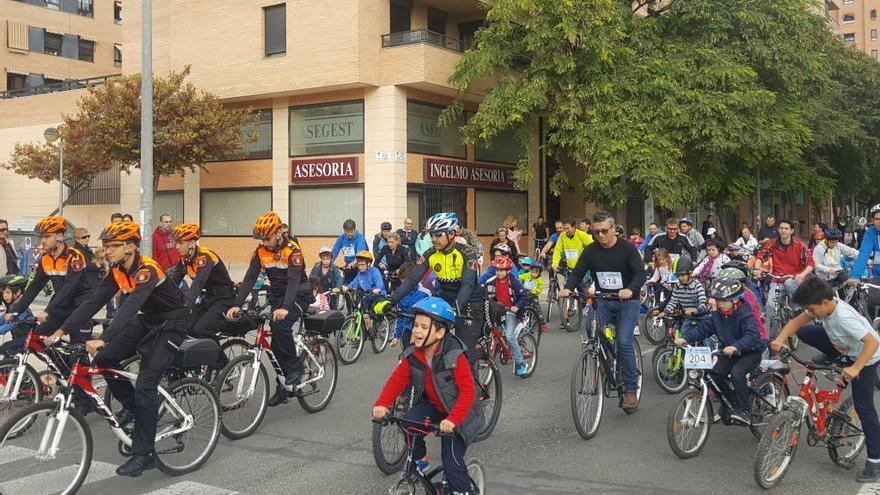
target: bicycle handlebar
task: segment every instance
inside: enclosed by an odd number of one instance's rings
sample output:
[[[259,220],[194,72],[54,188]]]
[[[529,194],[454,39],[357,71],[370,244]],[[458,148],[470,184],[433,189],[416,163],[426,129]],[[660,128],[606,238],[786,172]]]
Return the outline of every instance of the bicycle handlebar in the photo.
[[[842,374],[842,368],[838,366],[834,365],[823,366],[807,361],[801,359],[796,354],[786,347],[783,347],[778,353],[780,357],[785,358],[790,357],[809,370],[816,371],[830,371],[836,374]]]
[[[390,415],[385,418],[380,420],[373,419],[371,422],[385,426],[392,424],[396,424],[401,428],[405,430],[410,429],[410,428],[419,430],[426,434],[433,434],[439,436],[454,436],[456,433],[445,433],[440,430],[440,425],[436,423],[432,423],[426,418],[422,421],[416,421],[407,419],[399,416]]]

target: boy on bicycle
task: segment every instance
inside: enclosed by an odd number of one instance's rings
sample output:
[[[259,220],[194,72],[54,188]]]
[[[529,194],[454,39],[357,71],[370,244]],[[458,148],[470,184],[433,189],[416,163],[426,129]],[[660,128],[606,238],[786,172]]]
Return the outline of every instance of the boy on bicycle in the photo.
[[[495,276],[485,283],[489,299],[502,306],[505,312],[504,321],[504,334],[512,352],[515,364],[515,375],[521,377],[525,376],[528,370],[523,358],[517,336],[519,323],[519,313],[529,302],[526,290],[517,278],[510,276],[510,271],[513,265],[511,260],[507,256],[493,260],[492,265],[495,269]]]
[[[686,327],[695,327],[695,317],[706,314],[708,310],[708,302],[704,286],[693,276],[694,264],[690,257],[682,256],[673,261],[672,270],[678,280],[673,286],[669,299],[651,312],[656,315],[663,311],[667,319],[672,319],[675,310],[681,310],[688,318],[682,329],[683,332]]]
[[[750,392],[746,376],[758,367],[766,343],[761,339],[752,310],[743,299],[744,287],[739,280],[722,278],[715,281],[710,289],[709,294],[716,302],[718,310],[711,313],[710,318],[697,321],[695,327],[683,330],[683,338],[677,338],[674,343],[679,347],[703,341],[713,335],[717,337],[722,347],[722,354],[709,374],[719,384],[723,394],[736,409],[730,412],[729,419],[748,425],[751,417],[750,408]],[[733,386],[733,392],[724,384],[729,381]]]
[[[354,289],[364,290],[363,303],[364,308],[372,308],[374,304],[386,295],[386,286],[381,271],[377,268],[373,266],[373,255],[367,250],[362,250],[356,254],[356,262],[357,273],[353,279],[342,287],[343,292]],[[365,323],[367,328],[372,328],[372,321],[368,311],[365,315]]]
[[[412,308],[414,319],[412,333],[412,345],[407,349],[382,391],[373,408],[372,417],[377,421],[389,416],[391,407],[398,396],[410,386],[414,387],[413,405],[406,414],[406,419],[416,421],[427,420],[440,423],[440,430],[444,433],[455,433],[455,436],[445,436],[441,438],[443,470],[450,489],[453,493],[464,495],[476,494],[466,468],[465,457],[467,446],[482,429],[485,421],[482,408],[477,397],[474,379],[465,353],[466,347],[462,341],[450,333],[455,321],[455,314],[450,304],[438,297],[428,297],[416,303]],[[423,435],[413,439],[413,459],[423,459],[427,453]]]
[[[432,294],[432,287],[428,280],[423,279],[410,293],[406,295],[398,302],[397,307],[402,313],[406,314],[411,313],[413,305]],[[402,315],[396,319],[396,325],[395,332],[390,344],[393,348],[401,341],[403,348],[409,347],[412,334],[412,318]],[[397,270],[397,274],[400,280],[406,280],[415,268],[415,263],[411,261],[407,261]],[[429,272],[427,279],[433,278],[433,272]]]
[[[11,332],[11,340],[0,345],[0,357],[7,356],[11,356],[23,349],[26,332],[19,330],[22,322],[27,319],[33,317],[33,313],[29,309],[25,309],[24,311],[14,315],[9,321],[4,321],[0,322],[0,337]],[[2,291],[2,300],[6,312],[9,313],[11,308],[20,300],[27,284],[27,279],[21,275],[17,274],[13,274],[0,278],[0,291]]]
[[[824,364],[834,360],[845,359],[848,365],[842,370],[842,378],[852,383],[853,403],[864,433],[867,450],[867,457],[864,469],[857,477],[858,482],[873,482],[880,479],[880,424],[874,403],[874,383],[880,355],[880,337],[870,324],[856,309],[837,297],[828,282],[814,277],[805,280],[794,293],[793,302],[805,308],[804,312],[793,318],[781,331],[771,344],[771,350],[778,352],[785,344],[790,336],[796,333],[799,339],[823,353],[812,361]],[[815,324],[813,320],[819,320],[821,324]]]
[[[542,333],[547,331],[546,324],[543,320],[539,297],[543,290],[543,282],[542,278],[543,264],[528,257],[522,260],[522,265],[525,271],[520,274],[518,278],[528,292],[530,300],[530,305],[536,308]]]

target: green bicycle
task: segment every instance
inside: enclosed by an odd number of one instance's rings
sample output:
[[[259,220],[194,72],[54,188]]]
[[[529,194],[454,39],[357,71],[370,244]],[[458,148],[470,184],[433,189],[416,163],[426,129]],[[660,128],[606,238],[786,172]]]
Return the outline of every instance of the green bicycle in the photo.
[[[355,363],[359,358],[364,348],[365,341],[369,337],[373,351],[377,354],[382,352],[386,349],[395,325],[395,317],[388,315],[371,315],[369,309],[364,306],[364,296],[370,293],[358,289],[352,289],[344,293],[352,310],[343,323],[342,327],[337,333],[336,343],[340,359],[346,365]],[[369,313],[374,321],[371,329],[366,328],[365,318]]]
[[[683,391],[687,386],[687,377],[684,365],[684,349],[674,345],[674,339],[682,337],[681,327],[684,321],[685,315],[678,309],[673,315],[674,324],[667,328],[666,343],[655,348],[652,357],[654,376],[659,387],[665,392],[671,394],[677,394]]]

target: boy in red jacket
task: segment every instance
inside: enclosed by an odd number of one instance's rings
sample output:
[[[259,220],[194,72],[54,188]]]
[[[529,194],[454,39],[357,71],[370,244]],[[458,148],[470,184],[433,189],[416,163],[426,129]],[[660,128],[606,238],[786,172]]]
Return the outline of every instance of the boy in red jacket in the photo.
[[[433,423],[439,422],[441,432],[457,434],[442,437],[442,460],[445,476],[452,493],[463,495],[475,493],[464,460],[467,446],[483,428],[484,418],[481,404],[477,399],[474,380],[465,352],[465,345],[456,337],[448,333],[454,325],[455,315],[450,305],[440,297],[427,297],[411,307],[414,318],[411,345],[403,354],[399,363],[374,406],[372,416],[376,421],[386,418],[395,399],[409,386],[414,386],[413,405],[406,414],[406,419],[417,421],[427,419]],[[413,439],[413,459],[423,459],[427,453],[423,435]],[[427,468],[426,464],[418,464],[421,469]]]

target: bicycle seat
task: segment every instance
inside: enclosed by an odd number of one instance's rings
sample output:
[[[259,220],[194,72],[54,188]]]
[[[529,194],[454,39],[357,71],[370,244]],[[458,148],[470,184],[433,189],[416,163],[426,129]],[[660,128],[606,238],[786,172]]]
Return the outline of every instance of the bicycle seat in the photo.
[[[182,369],[188,369],[199,368],[205,365],[209,365],[214,364],[220,351],[220,347],[213,339],[191,338],[186,338],[179,347],[169,342],[168,346],[177,351],[171,363],[171,366]]]

